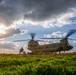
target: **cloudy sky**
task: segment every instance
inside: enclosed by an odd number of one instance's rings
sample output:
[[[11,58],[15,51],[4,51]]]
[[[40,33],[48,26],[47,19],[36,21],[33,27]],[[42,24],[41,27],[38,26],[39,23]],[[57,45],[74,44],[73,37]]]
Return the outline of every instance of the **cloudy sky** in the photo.
[[[12,41],[15,40],[20,40],[18,39],[24,40],[30,38],[29,33],[37,33],[35,40],[36,39],[37,39],[41,37],[65,37],[69,30],[72,29],[76,29],[76,0],[0,0],[0,53],[17,53],[21,47],[23,47],[27,45],[27,42],[20,42],[16,43]],[[76,46],[76,41],[70,41],[71,44],[75,46]],[[71,36],[70,37],[74,39],[76,38],[76,34],[75,34]],[[74,46],[74,49],[71,51],[76,51]],[[54,39],[53,41],[55,41]]]

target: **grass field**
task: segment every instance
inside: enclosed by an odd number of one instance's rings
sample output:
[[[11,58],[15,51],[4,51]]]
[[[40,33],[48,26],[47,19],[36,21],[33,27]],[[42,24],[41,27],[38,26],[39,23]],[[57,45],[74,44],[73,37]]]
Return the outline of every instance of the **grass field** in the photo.
[[[76,75],[76,53],[71,53],[67,54],[51,54],[37,55],[10,55],[12,54],[8,55],[0,55],[0,75]]]

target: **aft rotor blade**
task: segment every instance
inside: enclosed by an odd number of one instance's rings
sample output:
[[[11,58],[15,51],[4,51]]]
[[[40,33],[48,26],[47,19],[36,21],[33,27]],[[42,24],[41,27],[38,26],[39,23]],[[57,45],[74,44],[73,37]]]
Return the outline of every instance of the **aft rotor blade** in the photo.
[[[63,39],[61,38],[39,38],[42,39]]]
[[[72,46],[75,47],[76,47],[76,46]]]
[[[70,40],[75,40],[76,42],[76,39],[67,38]]]
[[[65,38],[69,37],[70,36],[76,32],[76,29],[71,29],[73,30],[70,30],[68,34],[67,34]]]

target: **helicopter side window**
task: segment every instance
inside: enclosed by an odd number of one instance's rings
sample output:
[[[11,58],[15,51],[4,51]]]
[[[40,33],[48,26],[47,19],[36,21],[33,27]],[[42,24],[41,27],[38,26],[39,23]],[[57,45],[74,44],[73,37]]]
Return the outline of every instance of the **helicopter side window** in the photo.
[[[31,44],[30,47],[33,47]]]
[[[52,47],[56,47],[54,44]]]
[[[35,48],[36,50],[38,49],[36,48]]]
[[[63,49],[61,46],[60,49]]]
[[[34,48],[36,45],[33,45]]]
[[[42,47],[39,47],[39,49],[42,49]]]
[[[45,47],[48,48],[48,46]]]

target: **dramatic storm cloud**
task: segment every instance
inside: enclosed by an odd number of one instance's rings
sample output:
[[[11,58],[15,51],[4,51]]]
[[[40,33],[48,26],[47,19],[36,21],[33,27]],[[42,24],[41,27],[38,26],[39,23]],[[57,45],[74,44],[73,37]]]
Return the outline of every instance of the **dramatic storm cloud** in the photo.
[[[0,53],[18,53],[18,51],[20,48],[19,47],[19,43],[8,42],[6,41],[1,41],[0,44]]]
[[[59,15],[67,12],[67,10],[68,12],[70,8],[75,8],[76,6],[76,0],[0,0],[0,21],[1,25],[4,24],[6,26],[8,26],[19,20],[23,19],[26,20],[35,21],[33,22],[37,21],[38,21],[38,22],[47,20],[53,17],[53,18]]]
[[[75,3],[76,1],[74,0],[31,0],[31,2],[30,2],[33,8],[32,8],[30,12],[26,13],[25,14],[25,19],[27,19],[35,21],[41,21],[46,20],[50,18],[55,17],[60,14],[62,14],[66,12],[68,12],[66,11],[70,9],[68,8],[72,8],[75,7]],[[33,1],[35,2],[32,2]]]
[[[9,49],[15,49],[15,44],[14,44],[10,42],[1,42],[0,44],[0,48]]]
[[[7,29],[3,30],[5,31],[0,32],[0,38],[4,38],[13,36],[18,34],[22,34],[27,32],[27,30],[22,30],[22,31],[17,28],[11,28]]]

